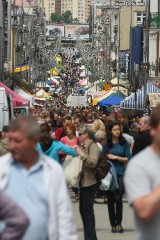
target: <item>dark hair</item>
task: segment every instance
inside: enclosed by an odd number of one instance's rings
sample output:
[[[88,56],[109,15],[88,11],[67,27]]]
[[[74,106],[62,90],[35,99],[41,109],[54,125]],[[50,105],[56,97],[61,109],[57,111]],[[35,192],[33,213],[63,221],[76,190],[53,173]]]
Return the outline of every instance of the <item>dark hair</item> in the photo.
[[[129,125],[126,123],[124,123],[123,126],[123,133],[129,133]]]
[[[120,123],[116,121],[111,121],[113,122],[109,122],[107,134],[107,144],[109,148],[112,148],[113,144],[112,139],[112,135],[111,130],[112,132],[113,127],[118,125],[120,128],[121,130],[121,125]],[[121,145],[125,144],[126,141],[122,134],[122,129],[120,132],[119,142]]]
[[[151,127],[156,128],[157,128],[160,122],[160,104],[159,104],[153,109],[150,121],[151,123]]]
[[[65,116],[65,120],[69,120],[67,121],[72,120],[72,117],[70,115],[66,115],[68,116]]]
[[[52,129],[51,128],[49,124],[45,123],[40,125],[41,134],[40,138],[40,142],[42,145],[46,145],[50,144],[53,140],[51,137],[50,133]]]

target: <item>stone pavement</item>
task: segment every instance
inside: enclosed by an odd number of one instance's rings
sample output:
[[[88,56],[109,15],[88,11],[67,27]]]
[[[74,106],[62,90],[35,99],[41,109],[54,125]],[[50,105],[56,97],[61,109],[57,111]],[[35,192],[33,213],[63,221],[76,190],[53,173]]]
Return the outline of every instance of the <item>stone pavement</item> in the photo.
[[[111,233],[110,225],[109,223],[107,205],[105,204],[95,204],[95,208],[96,224],[97,234],[98,240],[134,240],[135,235],[134,230],[134,223],[132,209],[130,209],[127,202],[125,200],[124,203],[124,218],[123,222],[124,232],[123,234],[115,233],[116,234]],[[79,213],[79,203],[77,203],[73,201],[73,208],[75,219],[77,225],[79,237],[79,240],[83,240],[83,229],[81,219]]]

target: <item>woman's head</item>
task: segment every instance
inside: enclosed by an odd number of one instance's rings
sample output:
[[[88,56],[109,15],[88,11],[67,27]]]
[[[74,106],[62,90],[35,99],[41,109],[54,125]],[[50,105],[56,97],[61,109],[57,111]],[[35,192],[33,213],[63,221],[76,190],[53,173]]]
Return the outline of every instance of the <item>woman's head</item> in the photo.
[[[75,123],[69,122],[65,124],[65,130],[68,136],[69,135],[74,134],[75,136],[76,128],[74,124]]]
[[[108,142],[112,143],[114,141],[112,140],[117,140],[117,142],[122,143],[125,141],[125,140],[122,135],[122,129],[120,123],[115,121],[116,122],[110,122],[109,126],[108,127]]]
[[[105,144],[106,140],[106,132],[101,130],[98,130],[95,134],[95,140],[101,144],[103,144],[101,145]]]
[[[93,140],[93,137],[94,135],[92,130],[84,125],[80,127],[79,132],[79,141],[83,143],[88,140]]]

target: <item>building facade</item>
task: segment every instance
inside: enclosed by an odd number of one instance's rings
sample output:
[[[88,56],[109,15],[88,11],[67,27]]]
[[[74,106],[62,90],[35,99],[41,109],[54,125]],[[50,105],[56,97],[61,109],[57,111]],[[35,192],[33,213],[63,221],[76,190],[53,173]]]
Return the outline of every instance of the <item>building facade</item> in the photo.
[[[50,21],[51,15],[52,13],[56,12],[55,9],[59,11],[59,5],[56,3],[59,1],[53,0],[44,0],[44,6],[46,18],[47,21]]]
[[[55,12],[61,14],[61,0],[55,0]]]
[[[149,76],[154,78],[156,77],[160,77],[160,1],[158,0],[153,0],[155,1],[150,1],[150,5],[149,7],[150,11],[149,26],[149,41],[148,52],[149,70]]]
[[[143,26],[145,24],[146,20],[146,18],[145,5],[138,6],[124,5],[125,6],[121,6],[120,17],[120,51],[127,50],[130,48],[130,29],[133,27],[139,26]]]
[[[63,13],[67,11],[71,11],[72,13],[73,19],[76,18],[78,19],[80,23],[85,23],[87,22],[89,18],[90,10],[91,0],[61,0],[61,13]]]

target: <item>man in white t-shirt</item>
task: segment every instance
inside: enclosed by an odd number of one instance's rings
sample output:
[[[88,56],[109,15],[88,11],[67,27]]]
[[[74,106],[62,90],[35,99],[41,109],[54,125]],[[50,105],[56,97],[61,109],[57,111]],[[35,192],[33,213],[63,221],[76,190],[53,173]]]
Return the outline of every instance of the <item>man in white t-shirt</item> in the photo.
[[[160,105],[158,105],[153,111],[151,118],[151,136],[153,137],[153,141],[152,145],[148,147],[133,158],[128,165],[125,176],[124,180],[129,202],[133,208],[135,213],[136,233],[137,233],[136,240],[160,240]]]

